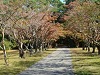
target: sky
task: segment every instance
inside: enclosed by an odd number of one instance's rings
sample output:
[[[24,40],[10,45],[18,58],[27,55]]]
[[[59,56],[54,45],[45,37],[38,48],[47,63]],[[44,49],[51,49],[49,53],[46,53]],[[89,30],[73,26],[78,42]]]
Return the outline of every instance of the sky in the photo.
[[[64,3],[63,1],[65,0],[59,0]]]

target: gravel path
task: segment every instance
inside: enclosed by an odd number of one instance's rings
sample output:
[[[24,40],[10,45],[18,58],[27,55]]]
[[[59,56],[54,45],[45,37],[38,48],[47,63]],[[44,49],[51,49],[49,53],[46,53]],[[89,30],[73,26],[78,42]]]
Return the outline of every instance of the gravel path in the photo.
[[[71,57],[70,50],[67,48],[59,48],[51,54],[46,57],[40,61],[33,65],[32,66],[21,73],[18,75],[74,75],[73,71],[72,70],[72,66]]]

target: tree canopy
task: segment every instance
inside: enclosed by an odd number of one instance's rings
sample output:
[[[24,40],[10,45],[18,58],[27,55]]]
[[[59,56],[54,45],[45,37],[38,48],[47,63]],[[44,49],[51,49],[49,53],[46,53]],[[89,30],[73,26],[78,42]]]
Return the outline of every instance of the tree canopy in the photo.
[[[89,51],[90,44],[93,44],[93,50],[95,46],[96,47],[98,48],[98,54],[100,54],[100,1],[98,0],[64,0],[65,2],[65,4],[64,4],[59,0],[0,0],[0,33],[2,36],[1,44],[0,46],[3,51],[6,64],[7,64],[6,50],[5,43],[5,36],[8,36],[9,39],[16,43],[16,45],[19,51],[19,56],[22,58],[24,58],[24,50],[29,50],[31,56],[32,52],[34,52],[35,53],[39,51],[43,51],[43,50],[48,48],[54,43],[61,37],[69,36],[69,37],[73,38],[76,45],[79,46],[79,42],[81,41],[84,43],[83,45],[84,47],[85,43],[87,44],[88,50]]]

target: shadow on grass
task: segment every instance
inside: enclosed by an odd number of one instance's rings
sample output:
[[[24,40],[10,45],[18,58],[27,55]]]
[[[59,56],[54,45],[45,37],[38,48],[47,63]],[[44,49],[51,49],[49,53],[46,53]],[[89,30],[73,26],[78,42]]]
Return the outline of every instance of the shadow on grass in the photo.
[[[79,56],[89,56],[93,57],[98,56],[97,52],[94,53],[90,52],[86,52],[88,51],[84,52],[79,50],[75,51],[72,52],[76,55],[77,54]]]
[[[78,72],[77,70],[75,74],[78,75],[94,75],[90,72],[92,71],[86,70],[78,70]]]
[[[98,66],[100,66],[100,62],[92,62],[91,64]]]
[[[0,68],[0,75],[14,75],[18,74],[26,68],[24,67],[29,67],[33,64],[36,63],[37,59],[36,61],[26,61],[14,62],[14,66],[13,67],[7,66]],[[15,66],[17,67],[14,67]],[[20,66],[20,67],[19,68],[19,66]]]
[[[33,61],[24,61],[14,62],[15,67],[16,66],[25,67],[29,67],[37,62],[37,60]]]
[[[97,52],[93,53],[92,54],[92,50],[89,52],[85,50],[82,50],[78,48],[76,49],[71,50],[72,52],[73,65],[74,64],[73,66],[75,71],[74,70],[75,74],[76,75],[100,75],[100,68],[99,70],[100,64],[100,55],[99,57]]]
[[[51,53],[51,52],[55,51],[55,49],[53,50],[48,50],[43,52],[37,53],[32,55],[31,57],[27,56],[29,58],[22,59],[18,59],[18,52],[16,51],[12,52],[8,52],[8,54],[7,54],[9,59],[11,60],[9,61],[12,61],[10,66],[3,66],[1,67],[0,65],[0,75],[15,75],[21,72],[35,63],[40,60],[44,57]],[[3,55],[2,53],[2,55],[0,53],[1,58],[0,56],[0,59],[0,60],[3,59]],[[26,55],[28,55],[27,52]],[[14,61],[14,59],[15,59],[15,60]],[[18,60],[18,61],[17,62],[17,60]],[[1,64],[1,63],[0,62],[0,64]]]
[[[78,58],[71,58],[75,60],[72,62],[80,61],[87,60],[91,59],[89,60],[95,59],[99,59],[97,58],[93,57],[95,58],[89,57],[91,58],[83,57],[85,58],[78,57],[80,58],[76,57]]]
[[[51,51],[49,52],[56,51],[56,49],[51,49],[49,50],[49,49],[45,51]]]
[[[22,68],[20,68],[8,67],[5,66],[4,68],[0,68],[0,75],[15,75],[21,72],[22,70]]]

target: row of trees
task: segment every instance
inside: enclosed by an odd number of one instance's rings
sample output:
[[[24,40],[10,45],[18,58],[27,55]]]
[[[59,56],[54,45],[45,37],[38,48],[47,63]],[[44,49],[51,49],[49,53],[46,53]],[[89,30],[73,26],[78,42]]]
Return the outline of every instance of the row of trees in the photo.
[[[64,36],[64,31],[62,25],[54,21],[57,20],[58,16],[54,13],[51,12],[51,10],[53,10],[55,8],[53,4],[51,5],[50,1],[44,1],[40,0],[33,2],[35,1],[29,0],[11,0],[13,1],[7,0],[8,1],[1,0],[0,3],[0,32],[2,35],[1,47],[3,51],[4,55],[4,59],[6,64],[8,64],[7,62],[7,58],[5,46],[4,36],[7,35],[9,36],[10,40],[15,41],[18,47],[19,53],[19,55],[22,59],[24,56],[24,50],[28,50],[30,53],[31,56],[33,52],[35,53],[39,51],[46,50],[52,42],[56,41],[59,37],[60,36]],[[41,7],[38,5],[42,3]],[[56,0],[55,0],[55,4],[56,2]],[[34,4],[35,2],[35,6]]]
[[[68,35],[74,38],[75,42],[78,48],[80,40],[83,41],[83,51],[85,47],[87,47],[89,52],[90,50],[90,44],[92,44],[93,50],[92,52],[94,53],[95,52],[95,48],[96,46],[98,50],[98,54],[100,54],[100,2],[98,1],[83,1],[78,0],[71,2],[67,5],[65,6],[68,10],[66,12],[70,18],[68,18],[65,24],[66,24],[66,29],[68,33],[69,31]]]
[[[65,35],[69,36],[74,39],[76,45],[79,46],[79,42],[82,41],[83,41],[83,50],[85,46],[88,47],[88,51],[90,51],[90,44],[92,44],[93,50],[94,53],[95,51],[95,47],[99,48],[98,49],[98,54],[100,54],[100,11],[100,7],[99,0],[94,1],[80,0],[65,0],[65,5],[63,5],[60,1],[60,0],[19,0],[0,0],[0,34],[2,34],[2,39],[0,47],[2,48],[4,54],[4,58],[6,65],[7,63],[7,58],[5,46],[5,35],[7,35],[11,41],[13,41],[17,44],[19,52],[19,55],[22,59],[24,56],[24,50],[28,50],[30,54],[31,57],[32,53],[37,53],[35,52],[46,50],[52,43],[58,39],[59,39],[59,36],[65,36]]]

